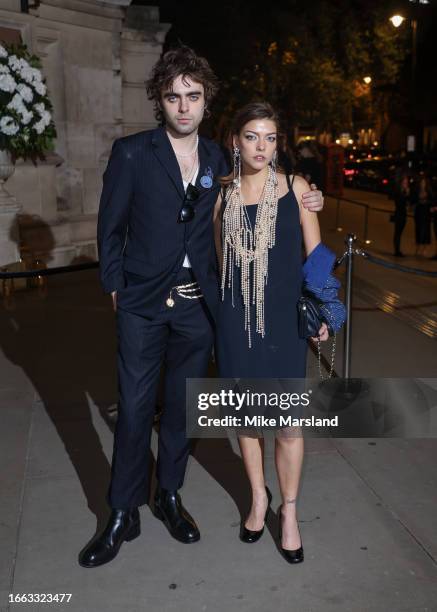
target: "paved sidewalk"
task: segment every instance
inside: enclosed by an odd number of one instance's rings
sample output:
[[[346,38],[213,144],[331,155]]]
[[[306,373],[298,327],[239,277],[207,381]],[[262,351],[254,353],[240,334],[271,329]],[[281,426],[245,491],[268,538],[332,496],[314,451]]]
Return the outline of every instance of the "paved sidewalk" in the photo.
[[[116,397],[114,320],[108,299],[101,294],[94,271],[51,278],[48,297],[42,299],[35,292],[17,293],[9,311],[0,305],[0,514],[0,611],[61,609],[69,612],[214,611],[385,612],[437,611],[437,523],[436,440],[353,439],[307,440],[298,510],[306,562],[293,568],[280,557],[275,543],[279,497],[271,445],[267,448],[266,473],[275,499],[265,536],[252,548],[238,540],[239,522],[247,512],[249,497],[246,477],[235,440],[200,440],[190,460],[182,499],[200,525],[202,541],[188,546],[175,542],[146,506],[141,508],[142,536],[124,547],[113,563],[91,571],[77,565],[77,553],[106,517],[104,497],[109,477],[114,409]],[[431,310],[436,300],[436,281],[389,272],[363,261],[357,263],[353,320],[353,372],[354,376],[436,377],[436,340],[405,320],[375,305],[369,285],[382,293],[395,293],[408,302]],[[71,602],[61,604],[8,604],[8,593],[72,593]],[[323,216],[324,240],[340,253],[344,236],[330,229],[335,209],[329,203]],[[308,375],[315,376],[315,360],[311,356]],[[429,398],[436,404],[437,383]],[[341,370],[341,345],[337,365]]]
[[[407,266],[437,271],[437,261],[430,261],[431,256],[437,254],[437,244],[431,227],[431,244],[427,246],[426,257],[415,257],[415,226],[412,211],[408,211],[407,222],[401,237],[401,249],[406,258],[397,258],[393,256],[394,247],[393,243],[394,225],[389,219],[394,210],[394,202],[387,195],[351,189],[345,189],[343,197],[350,201],[341,201],[337,218],[337,199],[328,197],[327,209],[319,216],[323,229],[333,229],[338,224],[342,228],[342,232],[354,232],[360,240],[364,240],[364,230],[365,208],[353,202],[367,204],[369,208],[368,229],[368,234],[371,244],[365,246],[376,254],[383,255],[392,261]]]
[[[360,377],[435,377],[437,373],[437,279],[389,269],[356,256],[354,260],[352,350],[352,375]],[[322,240],[340,256],[346,249],[345,240],[348,233],[355,233],[358,239],[356,246],[389,262],[403,266],[437,272],[437,262],[414,257],[413,229],[412,220],[408,222],[405,234],[405,258],[397,258],[392,255],[392,242],[393,226],[383,214],[383,221],[377,216],[372,216],[369,235],[372,239],[371,244],[364,244],[362,231],[363,209],[347,203],[341,203],[340,232],[336,225],[336,201],[328,197],[324,212],[319,216],[322,230]],[[375,207],[384,203],[385,196],[347,190],[344,197],[359,198]],[[345,264],[338,267],[337,274],[345,286]],[[340,349],[337,370],[341,373],[342,354]]]

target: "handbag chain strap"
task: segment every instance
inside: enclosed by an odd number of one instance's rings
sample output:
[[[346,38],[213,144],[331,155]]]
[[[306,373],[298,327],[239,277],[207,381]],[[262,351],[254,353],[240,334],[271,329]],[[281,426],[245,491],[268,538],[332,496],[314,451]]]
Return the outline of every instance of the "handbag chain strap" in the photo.
[[[327,377],[324,377],[322,372],[321,357],[321,342],[319,337],[317,341],[318,355],[318,365],[319,375],[321,380],[327,380],[331,378],[334,370],[335,355],[336,349],[336,332],[334,332],[331,348],[331,352],[330,367]],[[327,308],[322,307],[330,320],[331,318],[331,314]]]
[[[334,333],[331,349],[331,358],[330,369],[327,377],[323,377],[321,362],[321,343],[320,339],[317,340],[318,356],[318,365],[319,375],[321,380],[326,380],[332,377],[334,366],[336,346],[336,333]]]

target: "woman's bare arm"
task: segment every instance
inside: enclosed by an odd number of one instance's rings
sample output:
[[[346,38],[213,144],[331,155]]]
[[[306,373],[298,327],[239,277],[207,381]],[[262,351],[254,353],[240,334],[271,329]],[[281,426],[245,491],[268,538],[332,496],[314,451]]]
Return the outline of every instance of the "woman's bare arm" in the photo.
[[[302,194],[310,189],[306,180],[299,176],[296,176],[293,185],[293,189],[299,204],[300,216],[300,220],[302,228],[305,250],[307,257],[321,241],[321,235],[317,215],[317,213],[307,210],[302,204]],[[318,338],[323,341],[325,341],[329,338],[328,329],[324,322],[319,330]],[[313,342],[317,340],[317,338],[312,338]]]
[[[321,237],[319,224],[316,212],[312,212],[304,207],[302,204],[302,194],[311,191],[307,181],[299,176],[295,176],[293,187],[294,192],[299,205],[300,217],[306,255],[307,257],[312,251],[321,241]]]

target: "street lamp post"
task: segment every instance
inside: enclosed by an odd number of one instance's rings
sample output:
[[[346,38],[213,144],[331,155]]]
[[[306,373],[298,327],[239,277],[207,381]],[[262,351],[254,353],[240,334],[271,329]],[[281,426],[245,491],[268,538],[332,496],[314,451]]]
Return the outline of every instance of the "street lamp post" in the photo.
[[[415,99],[416,74],[417,56],[417,34],[418,20],[414,18],[411,22],[412,32],[412,86],[414,101]],[[415,109],[415,104],[412,108]]]
[[[417,34],[418,24],[417,13],[415,9],[414,15],[411,21],[412,33],[412,80],[413,92],[415,92],[416,76],[417,54]],[[427,5],[430,3],[429,0],[409,0],[410,3],[416,5]]]
[[[414,141],[416,141],[417,135],[416,116],[416,78],[417,56],[417,40],[418,20],[415,14],[410,20],[411,30],[411,51],[412,55],[411,60],[411,109],[414,126]],[[399,14],[395,14],[389,19],[395,28],[399,28],[403,23],[406,20],[405,17]],[[409,0],[410,3],[415,5],[422,4],[429,4],[429,0]],[[416,149],[416,142],[414,143],[414,149]]]
[[[376,128],[377,123],[374,118],[373,111],[373,102],[371,93],[371,89],[372,77],[369,75],[363,77],[363,81],[366,87],[365,88],[366,94],[368,97],[368,103],[367,110],[366,114],[368,123],[372,126],[368,130],[369,145],[373,139],[374,141],[373,133]]]
[[[417,34],[418,20],[415,18],[411,18],[412,44],[412,78],[412,87],[414,90],[416,73],[417,57]],[[389,19],[395,28],[399,28],[403,23],[406,19],[402,15],[396,14]]]

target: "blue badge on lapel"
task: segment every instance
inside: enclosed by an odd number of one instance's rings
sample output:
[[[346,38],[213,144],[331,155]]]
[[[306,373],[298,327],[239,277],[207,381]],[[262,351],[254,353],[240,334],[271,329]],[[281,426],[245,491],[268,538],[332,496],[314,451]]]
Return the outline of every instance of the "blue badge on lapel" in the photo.
[[[203,188],[208,189],[212,187],[213,181],[213,175],[212,171],[210,167],[206,167],[204,174],[200,179],[200,183]]]

